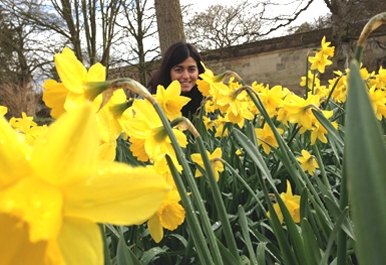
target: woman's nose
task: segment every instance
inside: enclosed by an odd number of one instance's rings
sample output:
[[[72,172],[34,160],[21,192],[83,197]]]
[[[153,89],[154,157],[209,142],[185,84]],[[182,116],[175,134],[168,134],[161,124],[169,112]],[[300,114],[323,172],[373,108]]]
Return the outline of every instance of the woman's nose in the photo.
[[[187,70],[184,70],[182,73],[182,77],[185,78],[189,78],[189,74]]]

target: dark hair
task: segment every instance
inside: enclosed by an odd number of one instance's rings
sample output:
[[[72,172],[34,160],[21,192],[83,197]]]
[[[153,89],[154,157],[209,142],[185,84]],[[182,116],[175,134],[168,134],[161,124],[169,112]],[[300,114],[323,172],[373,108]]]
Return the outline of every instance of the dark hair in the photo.
[[[198,69],[199,74],[204,73],[205,70],[201,64],[202,59],[197,50],[192,44],[186,43],[184,40],[179,42],[175,43],[169,47],[165,53],[163,58],[161,62],[161,66],[155,73],[148,84],[148,88],[151,94],[155,94],[158,85],[162,85],[166,88],[171,82],[170,72],[173,67],[178,64],[184,61],[189,57],[191,57],[196,61]]]

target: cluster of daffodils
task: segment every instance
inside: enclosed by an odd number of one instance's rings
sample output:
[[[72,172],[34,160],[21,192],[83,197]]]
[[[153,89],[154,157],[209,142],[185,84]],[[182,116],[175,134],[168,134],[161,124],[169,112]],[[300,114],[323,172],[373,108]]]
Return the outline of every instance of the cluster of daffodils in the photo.
[[[185,212],[167,161],[172,161],[177,171],[182,172],[181,159],[189,159],[196,169],[195,177],[205,176],[205,166],[201,154],[195,153],[183,158],[177,156],[171,140],[161,117],[154,106],[159,105],[172,128],[172,132],[181,148],[187,148],[190,143],[188,129],[193,127],[192,123],[181,115],[181,108],[191,100],[181,95],[181,86],[176,80],[167,87],[159,86],[155,95],[151,95],[144,87],[131,79],[105,80],[106,68],[98,63],[86,69],[70,49],[64,48],[62,53],[55,55],[55,63],[61,82],[47,79],[44,85],[43,101],[52,109],[51,115],[57,120],[48,126],[39,126],[29,117],[23,113],[21,118],[13,118],[8,121],[2,117],[8,110],[0,105],[0,218],[0,224],[10,229],[2,229],[0,233],[0,246],[4,253],[1,258],[2,264],[100,264],[103,260],[103,245],[98,223],[106,223],[120,225],[137,225],[146,223],[152,238],[158,243],[164,236],[164,229],[173,231],[184,222]],[[318,112],[338,130],[338,125],[334,118],[334,110],[329,107],[331,102],[336,106],[345,102],[347,93],[347,73],[337,71],[327,86],[321,84],[318,74],[324,72],[334,54],[334,48],[323,38],[320,49],[314,51],[309,60],[311,65],[307,75],[301,78],[300,86],[306,86],[305,97],[296,95],[283,86],[270,86],[255,82],[250,86],[246,85],[237,74],[229,71],[217,76],[208,68],[197,81],[198,88],[204,96],[199,118],[206,129],[216,140],[226,137],[231,133],[232,125],[244,129],[247,120],[253,123],[256,142],[267,160],[279,145],[276,132],[285,139],[292,139],[296,133],[303,138],[307,148],[317,143],[324,144],[328,142],[328,131],[313,113]],[[386,70],[381,68],[375,73],[362,68],[361,75],[367,86],[376,116],[380,120],[386,117]],[[123,163],[115,162],[117,141],[120,136],[127,140],[132,155],[147,167],[132,167]],[[300,222],[300,196],[292,194],[291,184],[287,180],[287,191],[280,196],[295,222]],[[224,168],[222,147],[208,145],[212,150],[206,150],[216,181],[220,180]],[[298,150],[299,169],[313,176],[319,166],[316,159],[307,149]],[[264,117],[248,93],[256,95],[268,115]],[[273,207],[282,223],[284,218],[279,206],[276,202]],[[125,89],[130,89],[143,98],[128,98]],[[245,157],[245,151],[241,148],[236,151],[237,156]],[[268,124],[267,118],[272,119],[275,129]]]

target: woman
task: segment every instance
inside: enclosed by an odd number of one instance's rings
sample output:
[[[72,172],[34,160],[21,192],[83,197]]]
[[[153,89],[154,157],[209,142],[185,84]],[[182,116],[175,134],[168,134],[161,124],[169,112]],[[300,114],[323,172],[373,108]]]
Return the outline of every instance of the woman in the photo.
[[[182,112],[183,116],[190,117],[194,115],[200,106],[203,96],[197,88],[196,81],[199,77],[199,74],[204,73],[204,68],[201,64],[201,57],[195,47],[191,44],[181,41],[170,46],[166,52],[161,62],[161,65],[148,84],[149,93],[155,94],[159,84],[166,88],[172,81],[177,80],[180,82],[181,86],[182,95],[191,98],[188,104],[183,107]]]

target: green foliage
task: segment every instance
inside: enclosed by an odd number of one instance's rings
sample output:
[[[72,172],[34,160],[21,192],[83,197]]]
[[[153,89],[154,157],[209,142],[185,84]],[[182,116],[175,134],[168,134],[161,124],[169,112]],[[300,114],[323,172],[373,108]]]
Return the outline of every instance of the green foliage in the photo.
[[[255,119],[246,121],[242,127],[228,122],[225,126],[221,137],[205,127],[203,117],[194,120],[197,131],[187,133],[189,144],[184,150],[180,147],[169,123],[158,104],[154,105],[172,142],[179,163],[183,169],[180,173],[169,156],[167,160],[186,212],[186,222],[173,231],[166,231],[163,240],[157,244],[151,238],[146,224],[124,228],[109,226],[106,232],[109,252],[112,264],[297,264],[301,265],[316,264],[359,264],[383,264],[386,257],[382,248],[386,245],[385,229],[386,215],[385,203],[381,199],[386,192],[385,166],[386,150],[383,137],[384,131],[377,120],[359,69],[358,62],[351,63],[348,80],[348,101],[336,108],[337,103],[331,101],[324,104],[325,109],[335,109],[334,115],[328,119],[316,106],[310,111],[327,131],[328,142],[318,141],[310,145],[311,132],[300,133],[296,124],[281,125],[277,118],[270,115],[259,94],[247,87],[247,94],[259,112]],[[259,145],[255,129],[262,127],[262,121],[269,125],[278,146],[270,145],[271,151],[267,153]],[[144,165],[131,154],[130,143],[121,138],[118,143],[117,160],[136,165]],[[212,166],[213,160],[209,159],[206,150],[212,152],[220,146],[223,154],[220,159],[226,168],[220,174],[220,180],[216,182]],[[303,150],[309,150],[319,167],[309,175],[298,159]],[[204,168],[195,164],[190,157],[194,153],[200,153],[204,163]],[[194,178],[192,172],[197,169],[204,175],[200,178]],[[339,127],[333,126],[332,121],[338,121]],[[280,134],[278,127],[286,131]],[[300,205],[299,210],[294,203]]]

